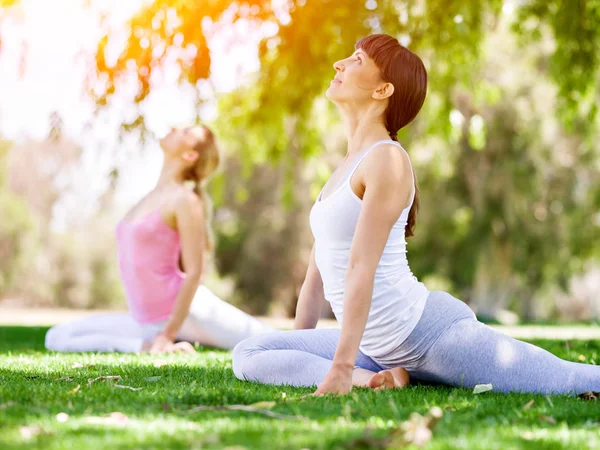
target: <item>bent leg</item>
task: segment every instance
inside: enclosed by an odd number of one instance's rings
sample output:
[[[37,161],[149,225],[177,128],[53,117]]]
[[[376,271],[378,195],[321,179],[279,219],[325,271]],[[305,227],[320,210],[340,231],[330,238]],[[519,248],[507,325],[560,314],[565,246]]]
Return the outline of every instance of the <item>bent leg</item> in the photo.
[[[232,349],[237,344],[247,338],[276,331],[261,321],[242,311],[219,298],[206,287],[200,286],[190,308],[189,314],[182,325],[177,339],[225,349]]]
[[[524,392],[549,394],[576,393],[592,390],[600,391],[600,366],[576,363],[563,360],[541,348],[509,337],[473,319],[464,319],[454,324],[444,332],[424,356],[421,364],[410,374],[420,379],[461,387],[471,388],[478,384],[493,384],[493,391],[506,392]]]
[[[94,351],[109,352],[113,351],[126,352],[137,352],[141,350],[144,341],[142,327],[128,314],[105,314],[92,316],[52,327],[47,333],[45,339],[45,345],[48,350],[64,352],[77,352]]]
[[[330,369],[340,335],[340,329],[311,329],[308,330],[281,331],[251,338],[242,342],[235,347],[233,353],[233,369],[236,377],[242,380],[256,381],[265,384],[301,386],[315,386],[321,383]],[[359,351],[355,366],[371,372],[379,372],[384,368]]]

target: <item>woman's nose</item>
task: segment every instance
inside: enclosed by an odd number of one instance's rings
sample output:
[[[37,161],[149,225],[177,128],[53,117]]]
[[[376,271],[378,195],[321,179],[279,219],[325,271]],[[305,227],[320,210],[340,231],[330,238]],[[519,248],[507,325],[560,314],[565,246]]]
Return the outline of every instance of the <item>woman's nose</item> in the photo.
[[[338,71],[343,72],[344,68],[342,61],[336,61],[333,66],[334,70]]]

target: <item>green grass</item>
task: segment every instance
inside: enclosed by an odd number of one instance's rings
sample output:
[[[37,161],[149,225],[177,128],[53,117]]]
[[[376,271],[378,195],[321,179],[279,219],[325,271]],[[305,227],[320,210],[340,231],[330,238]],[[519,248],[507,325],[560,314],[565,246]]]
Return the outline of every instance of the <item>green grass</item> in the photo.
[[[444,412],[426,449],[585,449],[600,448],[600,402],[568,397],[549,397],[525,394],[506,395],[491,393],[475,395],[470,390],[427,386],[414,386],[398,391],[376,392],[360,389],[345,397],[299,398],[313,390],[287,387],[270,387],[237,381],[230,367],[230,353],[200,348],[197,358],[174,355],[163,356],[108,354],[57,354],[43,350],[44,328],[0,327],[0,449],[30,449],[209,448],[298,449],[372,448],[414,412],[424,414],[433,406],[440,406]],[[600,343],[596,341],[558,341],[540,340],[535,343],[566,359],[578,361],[582,354],[587,362],[600,364]],[[277,401],[271,411],[288,416],[300,416],[300,420],[270,418],[253,412],[231,411],[207,411],[185,414],[197,405],[221,405],[250,404],[264,401]],[[129,418],[125,424],[96,423],[89,417],[103,417],[110,412],[121,412]],[[88,386],[88,379],[110,375],[121,375],[120,384],[144,389],[137,391],[116,388],[111,381],[98,381]],[[70,416],[65,422],[58,421],[55,416],[62,411]],[[535,401],[530,408],[523,407],[531,400]],[[68,381],[57,380],[64,377],[74,377]]]

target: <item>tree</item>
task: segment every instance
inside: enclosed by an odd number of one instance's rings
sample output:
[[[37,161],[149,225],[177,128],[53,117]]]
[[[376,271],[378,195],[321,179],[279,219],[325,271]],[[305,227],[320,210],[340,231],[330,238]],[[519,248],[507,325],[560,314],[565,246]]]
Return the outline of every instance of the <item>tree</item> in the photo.
[[[429,96],[421,116],[401,137],[402,141],[417,147],[432,136],[452,142],[446,162],[451,165],[452,178],[446,178],[430,166],[418,167],[425,199],[443,195],[447,201],[423,216],[412,261],[419,274],[443,273],[451,280],[455,290],[474,303],[482,313],[492,315],[515,299],[531,298],[541,286],[557,281],[564,286],[580,261],[598,253],[598,228],[583,217],[598,206],[599,184],[585,164],[595,164],[599,158],[591,143],[596,121],[599,69],[600,8],[597,0],[570,2],[532,0],[517,4],[503,1],[467,2],[433,0],[416,2],[319,0],[290,2],[282,12],[270,9],[270,2],[237,2],[226,9],[222,3],[192,6],[192,2],[153,2],[130,21],[130,36],[116,64],[108,66],[103,56],[107,38],[100,43],[98,54],[98,71],[109,76],[108,90],[98,101],[103,104],[118,91],[119,79],[136,66],[140,86],[135,102],[143,102],[151,87],[151,73],[161,67],[170,47],[180,52],[193,47],[189,58],[180,57],[181,83],[195,83],[211,74],[204,25],[220,20],[276,23],[278,31],[261,42],[260,52],[261,68],[254,83],[220,99],[220,113],[229,119],[215,124],[250,174],[254,164],[270,161],[283,167],[294,167],[291,148],[296,145],[302,157],[309,158],[320,153],[329,130],[316,123],[329,115],[330,109],[318,102],[333,74],[332,62],[348,55],[359,38],[372,32],[385,32],[396,36],[424,59],[430,76]],[[556,164],[556,149],[540,135],[544,111],[535,110],[532,117],[524,117],[515,106],[521,101],[534,102],[535,82],[500,87],[500,76],[488,76],[494,61],[494,49],[483,51],[489,35],[507,33],[497,28],[507,22],[507,8],[516,7],[512,29],[522,48],[538,67],[525,60],[528,69],[542,77],[548,76],[558,87],[557,105],[549,104],[561,122],[552,124],[556,136],[581,158],[569,169]],[[289,189],[282,194],[286,204],[291,205],[307,192]],[[453,127],[450,115],[462,116],[462,125]],[[542,47],[547,42],[555,42],[555,48],[547,53]],[[531,314],[531,302],[522,301],[524,313]],[[583,174],[588,195],[580,195]]]
[[[114,30],[107,29],[97,48],[93,94],[100,110],[122,95],[132,78],[138,88],[130,102],[141,107],[166,68],[178,70],[180,86],[206,87],[211,74],[210,42],[219,29],[244,20],[251,30],[270,25],[260,45],[260,70],[249,83],[218,98],[219,119],[213,124],[229,154],[228,170],[213,185],[217,208],[230,209],[240,225],[232,235],[224,236],[217,255],[223,271],[236,274],[238,286],[247,298],[268,299],[277,283],[298,283],[298,277],[281,277],[271,286],[250,278],[248,269],[264,263],[265,259],[252,254],[255,242],[272,242],[270,254],[281,255],[280,262],[288,264],[295,256],[282,255],[270,226],[259,228],[251,212],[271,205],[273,195],[282,201],[278,215],[292,220],[329,172],[314,158],[326,148],[336,154],[344,142],[332,107],[321,99],[333,72],[331,63],[350,54],[356,41],[369,32],[391,33],[425,60],[430,80],[428,98],[420,117],[399,136],[412,156],[423,192],[423,207],[416,239],[409,246],[413,268],[419,276],[429,278],[437,273],[445,286],[488,315],[517,302],[524,315],[535,315],[536,296],[550,285],[563,285],[599,253],[600,182],[597,171],[599,156],[595,141],[598,129],[600,0],[450,1],[435,0],[403,1],[291,0],[276,8],[268,0],[226,1],[156,0],[145,4],[128,22],[123,46]],[[123,122],[124,132],[146,129],[142,107],[137,118]],[[276,189],[260,198],[263,185],[254,181],[262,175],[261,183],[271,179]],[[293,241],[292,250],[298,253],[308,244],[303,236]],[[302,233],[305,228],[289,226],[277,236]],[[244,181],[232,181],[231,170]],[[197,93],[195,100],[199,106],[204,99]]]

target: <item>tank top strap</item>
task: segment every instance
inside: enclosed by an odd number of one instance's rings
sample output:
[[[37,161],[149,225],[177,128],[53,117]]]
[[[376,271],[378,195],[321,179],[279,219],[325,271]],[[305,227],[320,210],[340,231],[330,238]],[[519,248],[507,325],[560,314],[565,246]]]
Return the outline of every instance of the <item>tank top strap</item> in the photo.
[[[349,170],[345,177],[346,180],[350,180],[358,167],[365,157],[369,154],[372,149],[381,144],[387,144],[391,143],[400,145],[397,141],[389,140],[381,140],[376,142],[366,149],[363,153]]]
[[[360,164],[369,153],[372,149],[381,144],[391,144],[396,146],[406,153],[408,158],[411,174],[413,181],[413,187],[412,198],[410,204],[410,208],[412,206],[416,192],[416,187],[414,179],[414,174],[411,161],[409,155],[399,142],[390,139],[388,140],[384,140],[378,141],[371,146],[367,148],[348,172],[346,176],[344,181],[347,181],[349,183],[352,177]]]

